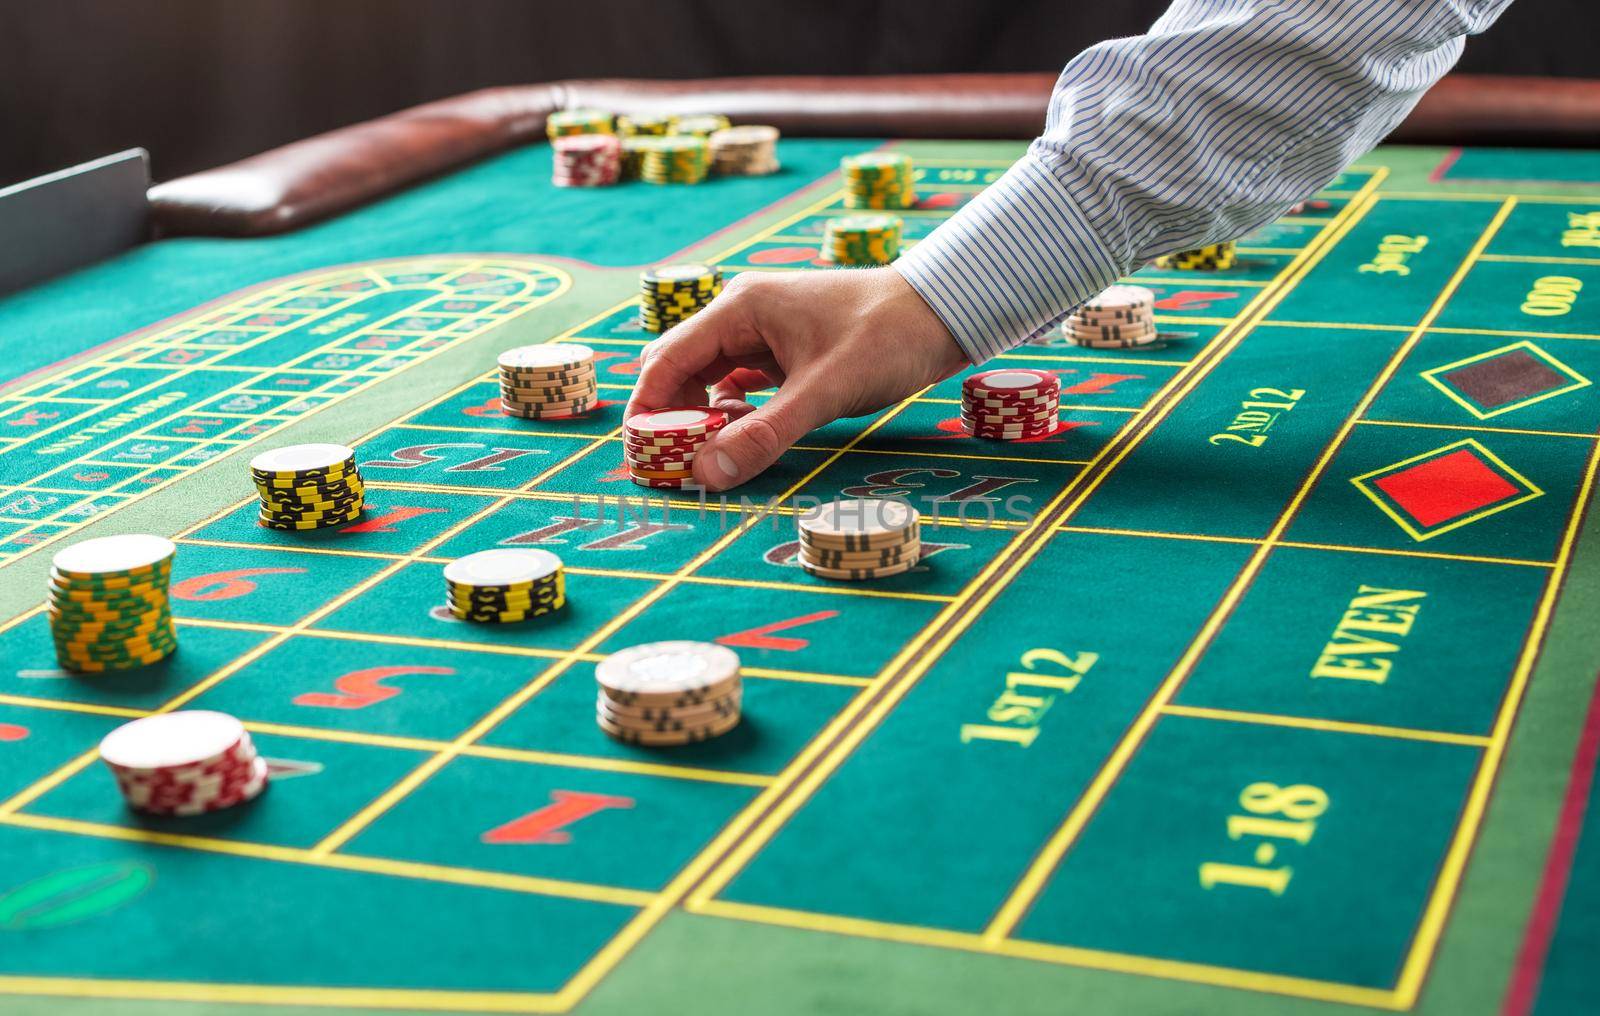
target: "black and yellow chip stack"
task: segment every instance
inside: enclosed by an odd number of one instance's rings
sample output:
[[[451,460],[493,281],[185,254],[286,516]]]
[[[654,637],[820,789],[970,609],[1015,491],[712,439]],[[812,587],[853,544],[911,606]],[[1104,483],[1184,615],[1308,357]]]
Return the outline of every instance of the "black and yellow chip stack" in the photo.
[[[364,483],[356,466],[354,450],[347,446],[317,443],[288,446],[261,453],[249,462],[252,480],[260,498],[259,522],[263,527],[289,531],[318,530],[354,521],[362,512],[364,505]]]
[[[723,283],[722,275],[715,266],[692,263],[648,269],[640,274],[641,296],[640,323],[648,331],[663,332],[707,306],[721,291]]]
[[[843,158],[840,166],[844,184],[846,207],[857,209],[905,209],[915,206],[914,166],[909,156],[895,152],[873,151]]]
[[[81,541],[55,554],[48,580],[46,608],[58,661],[64,669],[77,672],[100,672],[128,669],[158,662],[176,650],[177,640],[172,620],[168,590],[176,547],[170,540],[154,535],[129,534]]]
[[[661,137],[633,138],[640,153],[640,178],[649,183],[660,184],[680,183],[697,185],[707,177],[710,165],[710,149],[708,139],[695,135],[669,135]]]
[[[462,620],[484,623],[515,623],[551,613],[565,606],[564,568],[560,558],[548,551],[534,548],[500,548],[470,554],[449,563],[444,569],[447,591],[446,606],[452,616]]]
[[[715,132],[730,127],[730,119],[722,114],[690,114],[670,117],[668,133],[679,135],[693,135],[707,138]]]
[[[1236,263],[1236,249],[1233,241],[1225,241],[1190,250],[1174,253],[1158,257],[1155,262],[1156,266],[1163,269],[1176,270],[1219,271],[1232,268]]]
[[[874,214],[845,216],[827,219],[824,228],[824,236],[821,246],[821,258],[841,265],[883,265],[892,261],[899,255],[903,222],[899,216]]]
[[[557,110],[549,114],[546,121],[547,136],[552,139],[557,137],[584,134],[614,133],[612,114],[606,111],[590,109]]]

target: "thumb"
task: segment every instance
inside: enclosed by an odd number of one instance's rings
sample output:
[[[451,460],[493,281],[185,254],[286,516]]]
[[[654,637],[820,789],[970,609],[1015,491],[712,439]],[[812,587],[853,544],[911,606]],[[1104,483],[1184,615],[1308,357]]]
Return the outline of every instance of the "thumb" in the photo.
[[[834,419],[820,399],[807,397],[805,388],[791,379],[765,404],[719,431],[700,448],[695,457],[694,470],[696,482],[710,490],[721,491],[751,479],[763,471],[809,431]]]

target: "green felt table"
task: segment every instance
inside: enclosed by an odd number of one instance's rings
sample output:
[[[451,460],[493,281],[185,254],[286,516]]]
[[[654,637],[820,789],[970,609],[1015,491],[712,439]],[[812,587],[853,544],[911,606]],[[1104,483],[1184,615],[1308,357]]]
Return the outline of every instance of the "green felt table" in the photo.
[[[1217,273],[1144,270],[1167,339],[1137,351],[1030,345],[997,361],[1060,373],[1063,427],[1039,441],[988,443],[960,433],[957,378],[882,413],[823,427],[725,504],[680,492],[643,503],[620,467],[619,419],[644,341],[634,300],[641,265],[704,259],[732,272],[806,269],[839,198],[837,159],[880,142],[785,139],[781,174],[683,187],[552,188],[545,145],[514,151],[301,231],[268,239],[169,239],[0,301],[0,964],[0,1012],[134,1015],[351,1011],[832,1014],[837,1013],[1584,1013],[1600,1006],[1590,958],[1600,943],[1600,832],[1583,833],[1596,746],[1600,536],[1586,519],[1600,419],[1600,162],[1594,153],[1378,149],[1295,214],[1241,239],[1238,267]],[[182,649],[166,663],[125,674],[74,677],[56,669],[39,601],[51,551],[81,537],[134,530],[178,538],[173,593]],[[236,713],[276,765],[272,788],[253,806],[193,820],[150,820],[126,811],[93,749],[126,718],[190,706]],[[736,648],[746,665],[745,721],[704,745],[657,751],[616,744],[593,723],[594,662],[610,650],[662,637],[714,640]],[[828,583],[794,566],[793,497],[907,496],[925,511],[923,564],[876,583]],[[304,440],[354,443],[369,486],[366,516],[338,531],[293,535],[259,528],[245,463],[259,449]],[[525,625],[475,626],[440,614],[443,563],[495,546],[544,546],[566,561],[568,607]],[[494,353],[552,338],[591,344],[599,362],[602,408],[576,421],[525,421],[497,412]],[[913,243],[999,175],[1022,144],[903,142],[919,165],[919,206],[904,217]]]

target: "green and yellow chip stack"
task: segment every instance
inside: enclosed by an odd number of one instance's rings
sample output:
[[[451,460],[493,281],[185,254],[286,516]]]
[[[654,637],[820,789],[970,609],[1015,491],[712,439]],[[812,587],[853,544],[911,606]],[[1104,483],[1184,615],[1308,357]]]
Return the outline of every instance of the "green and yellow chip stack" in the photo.
[[[877,214],[845,216],[826,220],[821,248],[821,258],[841,265],[883,265],[893,261],[899,255],[903,223],[899,216]]]
[[[168,591],[176,547],[170,540],[154,535],[130,534],[81,541],[56,553],[47,584],[46,608],[58,661],[65,670],[89,673],[123,670],[158,662],[178,649]]]
[[[1163,269],[1175,270],[1220,271],[1232,268],[1236,263],[1236,253],[1234,241],[1225,241],[1220,243],[1158,257],[1155,262],[1156,266]]]
[[[640,278],[642,296],[639,322],[648,331],[663,332],[707,306],[722,289],[723,279],[719,269],[709,265],[693,263],[652,268],[642,272]]]
[[[671,132],[672,117],[665,115],[645,114],[619,115],[616,122],[618,134],[624,137],[647,136],[662,136]]]
[[[619,177],[622,180],[637,180],[641,178],[644,154],[644,150],[655,138],[645,135],[634,135],[621,138],[621,161]]]
[[[693,114],[670,117],[668,133],[676,135],[693,135],[707,138],[716,131],[728,128],[730,124],[729,118],[720,114]]]
[[[354,450],[339,444],[302,444],[274,449],[257,455],[250,463],[252,480],[260,498],[259,522],[263,527],[288,531],[318,530],[348,523],[359,517],[364,508],[364,483],[356,466]]]
[[[661,137],[634,138],[640,153],[639,177],[650,184],[698,184],[706,178],[711,164],[710,146],[706,137],[694,135],[670,135]]]
[[[547,134],[549,138],[582,134],[605,134],[614,133],[612,113],[591,109],[574,109],[553,111],[547,118]]]
[[[899,153],[872,151],[841,159],[841,173],[844,183],[846,207],[856,209],[905,209],[915,206],[914,168],[910,157]]]

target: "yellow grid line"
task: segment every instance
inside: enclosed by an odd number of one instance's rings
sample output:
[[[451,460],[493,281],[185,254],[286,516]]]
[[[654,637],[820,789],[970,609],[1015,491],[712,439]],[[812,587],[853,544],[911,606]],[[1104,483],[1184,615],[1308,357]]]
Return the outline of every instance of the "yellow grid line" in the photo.
[[[720,843],[732,843],[732,848],[706,881],[693,892],[686,904],[691,911],[706,911],[710,904],[725,905],[713,899],[857,745],[896,704],[914,682],[905,681],[870,708],[863,722],[856,724],[825,760],[804,770],[804,777],[791,792],[787,786],[789,770],[747,809],[747,813],[758,810],[768,798],[780,797],[779,805],[764,817],[753,835],[739,841],[727,830],[707,851],[717,850]],[[988,568],[967,589],[983,588],[980,597],[970,604],[956,603],[924,631],[936,633],[946,617],[959,616],[970,623],[1047,542],[1038,540],[1000,576],[990,575]],[[1284,286],[1275,293],[1279,300],[1341,239],[1374,201],[1349,205],[1322,235],[1329,241],[1323,246],[1309,245],[1303,257],[1284,269]],[[914,655],[920,662],[911,673],[919,675],[966,629],[959,623],[951,627],[931,645],[925,647],[926,636],[918,636],[886,670],[889,674],[900,660]],[[1215,366],[1251,327],[1274,303],[1274,290],[1266,290],[1241,312],[1236,335],[1220,334],[1221,352],[1205,366]],[[1208,371],[1204,368],[1190,375],[1175,377],[1163,391],[1176,390],[1176,397],[1165,402],[1151,417],[1153,421],[1142,433],[1149,433],[1194,387]],[[1212,968],[1216,975],[1235,985],[1264,977],[1246,971]],[[848,918],[836,923],[833,915],[816,915],[817,927],[837,931],[846,929]],[[1138,444],[1137,439],[1126,446],[1099,479],[1103,479]],[[1040,515],[1046,517],[1057,503],[1064,503],[1074,488],[1069,485]],[[829,729],[846,727],[857,718],[847,709]],[[1067,510],[1067,515],[1086,500],[1096,484],[1090,484]],[[938,930],[917,928],[912,931],[930,933],[930,944],[937,944]],[[1368,192],[1375,190],[1383,175],[1377,174],[1368,184]],[[956,613],[961,606],[974,608],[964,615]],[[1009,942],[1011,948],[1022,948],[1025,944]],[[1346,986],[1334,986],[1334,990],[1346,990]]]
[[[1488,736],[1335,720],[1229,709],[1191,706],[1169,703],[1160,709],[1163,714],[1204,720],[1273,726],[1376,737],[1478,747],[1491,743]]]
[[[1190,645],[1125,734],[1093,782],[1035,858],[986,929],[983,937],[995,941],[1009,937],[1056,869],[1160,715],[1262,567],[1270,553],[1351,431],[1449,300],[1516,204],[1508,199],[1487,225],[1405,343],[1398,348],[1323,452],[1256,552],[1250,557]]]

